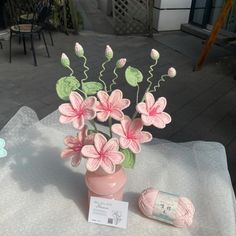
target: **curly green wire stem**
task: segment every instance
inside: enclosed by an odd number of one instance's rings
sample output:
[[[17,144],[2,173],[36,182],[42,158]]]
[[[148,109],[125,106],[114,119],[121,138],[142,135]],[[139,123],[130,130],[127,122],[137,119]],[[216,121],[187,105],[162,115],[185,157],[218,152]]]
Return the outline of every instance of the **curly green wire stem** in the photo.
[[[149,91],[151,87],[153,82],[149,80],[152,78],[153,78],[153,73],[152,75],[153,70],[153,66],[154,68],[157,64],[158,60],[155,60],[155,62],[152,66],[151,64],[149,72],[150,76],[147,78],[147,83],[148,81],[149,85],[146,90],[140,102],[143,102],[145,97],[145,94]],[[136,101],[136,105],[138,104],[138,100],[139,86],[137,90]],[[133,120],[137,115],[138,113],[136,110],[132,117]]]
[[[136,110],[132,117],[132,120],[135,119],[138,113]]]
[[[153,78],[153,73],[152,75],[153,70],[153,66],[154,68],[157,64],[158,60],[157,61],[156,59],[154,64],[150,66],[150,70],[148,71],[150,75],[147,79],[147,81],[149,84],[147,91],[145,93],[149,90],[153,82],[149,80],[152,78]]]
[[[169,77],[168,74],[164,74],[163,76],[162,74],[160,81],[159,79],[157,85],[154,86],[153,90],[149,91],[150,92],[156,92],[158,88],[159,89],[161,86],[161,82],[165,82],[165,77]]]
[[[72,68],[69,66],[65,66],[71,71],[70,76],[73,76],[74,72]]]
[[[113,73],[115,76],[114,80],[113,78],[111,85],[110,83],[109,92],[113,91],[112,90],[112,86],[117,84],[116,83],[115,81],[117,80],[118,76],[116,72],[117,68],[116,66],[113,71]]]
[[[104,89],[107,93],[107,88],[106,84],[101,78],[103,75],[104,70],[105,72],[105,64],[109,62],[110,60],[111,59],[107,59],[102,65],[102,70],[100,72],[99,79],[98,77],[99,81],[101,81],[102,82],[104,86]]]
[[[86,69],[83,71],[85,78],[81,80],[82,85],[84,81],[88,79],[87,71],[88,72],[89,71],[89,67],[85,64],[87,64],[87,58],[84,56],[81,57],[85,60],[84,61],[83,67]]]
[[[136,97],[136,106],[138,104],[139,94],[140,89],[139,84],[137,84],[137,88]]]
[[[112,118],[113,117],[109,116],[108,122],[109,124],[110,136],[112,139],[112,128],[111,130],[112,124]]]
[[[157,91],[157,88],[158,90],[161,86],[161,82],[165,82],[165,77],[169,77],[168,74],[163,74],[165,75],[162,75],[160,80],[158,80],[158,84],[155,86],[154,86],[153,90],[149,90],[147,89],[145,93],[146,93],[147,92],[151,92],[152,93]],[[133,119],[137,116],[138,112],[137,111],[133,114],[132,119]],[[141,101],[139,102],[143,102],[145,97],[145,94],[144,95]]]

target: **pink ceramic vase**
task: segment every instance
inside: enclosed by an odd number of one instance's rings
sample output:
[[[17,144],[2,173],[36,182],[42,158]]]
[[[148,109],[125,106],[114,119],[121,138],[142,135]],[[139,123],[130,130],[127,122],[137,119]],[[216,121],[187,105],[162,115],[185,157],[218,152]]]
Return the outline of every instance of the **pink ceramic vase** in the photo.
[[[91,196],[106,198],[118,200],[122,200],[123,196],[124,186],[126,182],[126,175],[123,169],[121,166],[117,166],[116,171],[112,174],[108,174],[105,172],[100,168],[97,171],[93,172],[87,171],[85,177],[85,181],[88,188],[88,198],[90,199]]]

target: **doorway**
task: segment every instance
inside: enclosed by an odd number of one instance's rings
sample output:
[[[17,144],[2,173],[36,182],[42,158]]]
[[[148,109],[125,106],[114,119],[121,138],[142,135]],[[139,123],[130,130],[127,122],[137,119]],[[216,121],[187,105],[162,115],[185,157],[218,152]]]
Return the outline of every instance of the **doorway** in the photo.
[[[206,29],[211,29],[217,18],[225,2],[225,0],[193,0],[191,8],[190,15],[189,23]],[[225,22],[223,29],[232,32],[236,32],[236,1],[230,13]]]

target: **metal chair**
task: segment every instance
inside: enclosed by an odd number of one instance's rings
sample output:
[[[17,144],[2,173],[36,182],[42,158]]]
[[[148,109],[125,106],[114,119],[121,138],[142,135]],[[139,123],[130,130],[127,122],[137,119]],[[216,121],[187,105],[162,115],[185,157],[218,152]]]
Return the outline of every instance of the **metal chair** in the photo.
[[[29,5],[31,9],[35,8],[35,17],[36,23],[49,33],[52,47],[54,44],[50,27],[50,17],[52,10],[52,0],[39,0],[35,1],[34,8],[32,5],[32,1],[24,0],[29,2],[28,5]],[[30,13],[26,13],[20,16],[20,21],[23,23],[31,23],[33,19],[33,14],[32,12]],[[40,34],[39,37],[40,39]]]
[[[10,36],[9,57],[9,61],[11,64],[12,56],[12,36],[16,36],[23,40],[24,54],[26,54],[26,44],[25,40],[28,36],[29,37],[31,42],[31,48],[33,56],[34,61],[34,65],[37,66],[37,62],[35,50],[34,45],[34,36],[37,35],[42,35],[45,47],[48,57],[50,57],[42,26],[38,25],[36,19],[35,2],[34,4],[34,1],[32,5],[28,5],[23,2],[24,1],[16,0],[8,0],[9,8],[12,22],[12,26],[10,28]],[[22,22],[20,17],[25,14],[29,14],[27,15],[34,14],[31,16],[33,16],[30,23],[22,23]]]
[[[37,24],[38,24],[46,31],[47,31],[50,37],[52,47],[54,44],[50,27],[51,27],[50,20],[49,21],[52,11],[52,0],[39,0],[37,4],[37,15],[38,13]]]

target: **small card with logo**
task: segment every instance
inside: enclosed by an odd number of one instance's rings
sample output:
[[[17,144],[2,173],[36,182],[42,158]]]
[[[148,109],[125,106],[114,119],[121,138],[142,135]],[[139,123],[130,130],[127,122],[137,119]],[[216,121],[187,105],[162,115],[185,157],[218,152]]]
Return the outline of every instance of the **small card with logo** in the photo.
[[[128,202],[114,200],[112,199],[108,199],[96,197],[91,197],[90,200],[90,206],[89,211],[88,222],[105,225],[121,228],[123,228],[123,229],[127,228],[128,207]]]

